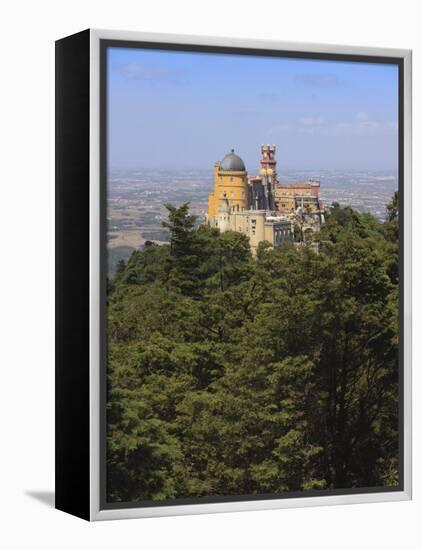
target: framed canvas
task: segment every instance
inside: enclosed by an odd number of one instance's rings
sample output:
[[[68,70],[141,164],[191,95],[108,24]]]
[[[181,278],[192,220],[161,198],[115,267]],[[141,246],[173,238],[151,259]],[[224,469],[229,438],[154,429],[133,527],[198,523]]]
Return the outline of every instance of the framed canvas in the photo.
[[[411,499],[411,51],[402,50],[92,30],[87,30],[56,42],[56,508],[89,520],[97,520],[402,500]]]

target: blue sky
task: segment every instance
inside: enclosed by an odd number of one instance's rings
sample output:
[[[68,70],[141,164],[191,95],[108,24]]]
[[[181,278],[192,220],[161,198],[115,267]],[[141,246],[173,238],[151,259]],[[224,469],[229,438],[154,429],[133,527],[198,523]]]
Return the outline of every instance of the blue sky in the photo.
[[[108,150],[109,168],[209,168],[232,148],[242,157],[251,175],[258,169],[260,144],[265,143],[276,144],[279,171],[286,169],[318,169],[396,170],[398,160],[398,68],[393,65],[195,53],[116,48],[108,48]]]

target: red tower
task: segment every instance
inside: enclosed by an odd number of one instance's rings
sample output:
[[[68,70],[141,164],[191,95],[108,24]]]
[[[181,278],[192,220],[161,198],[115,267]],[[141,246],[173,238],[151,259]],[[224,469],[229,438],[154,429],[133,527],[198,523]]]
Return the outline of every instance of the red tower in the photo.
[[[261,166],[261,170],[272,170],[274,175],[276,173],[276,165],[277,161],[275,159],[275,155],[276,149],[275,145],[261,145],[261,150],[262,156],[260,162]]]

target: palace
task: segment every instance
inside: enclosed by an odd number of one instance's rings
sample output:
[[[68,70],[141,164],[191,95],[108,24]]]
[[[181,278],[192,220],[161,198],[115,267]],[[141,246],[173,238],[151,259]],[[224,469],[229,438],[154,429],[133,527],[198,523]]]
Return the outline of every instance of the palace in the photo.
[[[210,226],[218,228],[222,231],[238,231],[248,236],[252,252],[255,255],[260,242],[267,241],[274,247],[289,242],[300,244],[304,242],[312,242],[314,233],[318,231],[324,221],[324,209],[319,197],[320,182],[312,179],[302,183],[281,185],[277,175],[275,154],[276,150],[275,145],[262,145],[259,175],[248,176],[244,162],[232,149],[221,162],[216,162],[214,166],[214,191],[209,194],[206,221]]]

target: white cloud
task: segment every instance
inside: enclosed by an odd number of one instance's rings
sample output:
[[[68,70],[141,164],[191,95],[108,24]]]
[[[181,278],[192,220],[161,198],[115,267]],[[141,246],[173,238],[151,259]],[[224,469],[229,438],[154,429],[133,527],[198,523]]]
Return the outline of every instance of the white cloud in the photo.
[[[381,126],[379,122],[365,119],[366,120],[361,120],[349,122],[341,122],[334,125],[333,130],[334,135],[371,135],[375,133],[379,130]]]
[[[181,71],[178,69],[169,68],[149,63],[134,61],[120,65],[119,70],[120,74],[131,80],[141,80],[152,84],[164,81],[175,83],[181,83],[183,80]]]
[[[361,129],[374,130],[378,129],[380,127],[380,123],[376,122],[378,121],[366,120],[367,121],[362,121],[358,124]]]
[[[375,135],[380,132],[392,132],[397,131],[397,123],[375,120],[367,113],[362,111],[357,113],[349,120],[330,123],[322,115],[304,117],[300,119],[298,129],[301,133],[324,136],[368,136]]]
[[[323,125],[325,121],[324,117],[320,116],[315,116],[317,117],[305,117],[301,119],[301,123],[306,126],[319,126]]]
[[[358,112],[356,115],[356,119],[359,121],[367,121],[369,119],[369,115],[367,113],[363,112]]]

